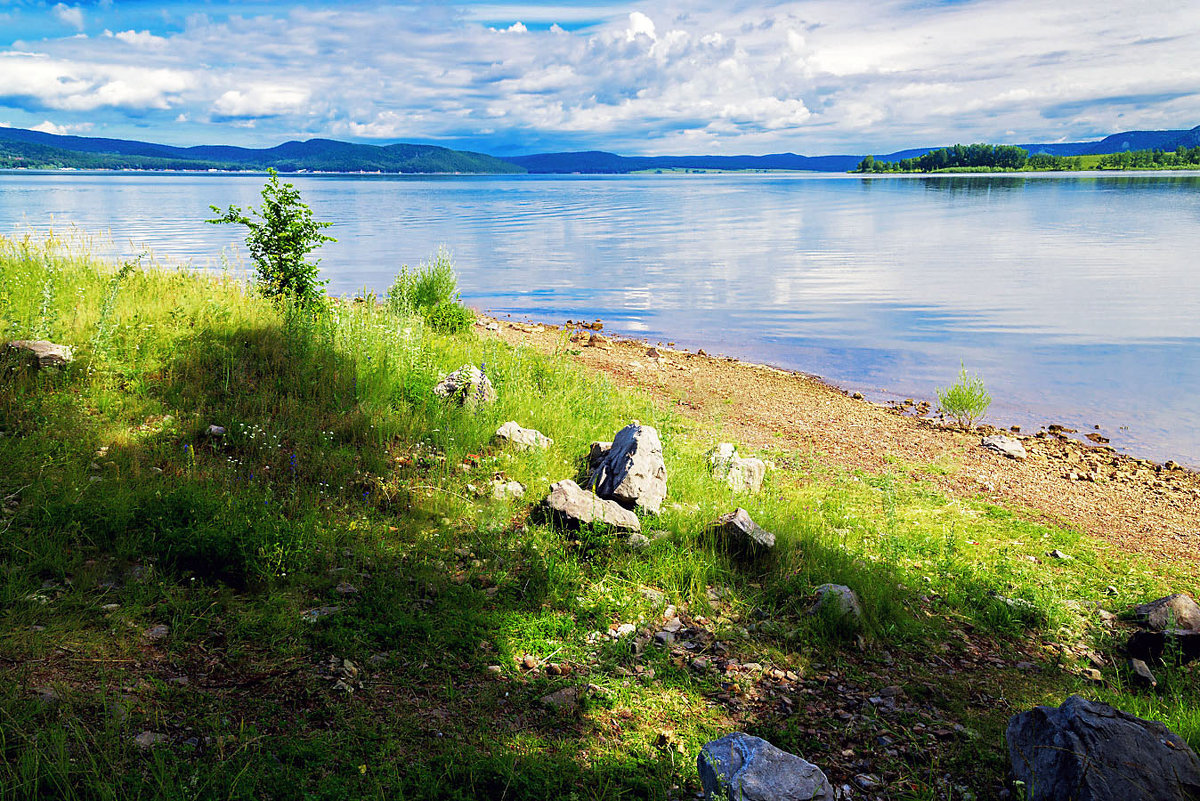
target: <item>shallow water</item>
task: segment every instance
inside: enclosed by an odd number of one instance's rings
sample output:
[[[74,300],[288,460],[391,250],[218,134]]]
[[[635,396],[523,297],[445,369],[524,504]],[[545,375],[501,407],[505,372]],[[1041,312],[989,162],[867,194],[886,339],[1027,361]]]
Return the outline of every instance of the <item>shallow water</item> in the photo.
[[[1200,175],[1173,173],[1126,175],[875,177],[832,175],[715,175],[503,177],[294,176],[306,200],[339,240],[320,251],[332,292],[385,291],[401,263],[414,265],[443,243],[453,249],[465,300],[480,308],[553,322],[603,317],[609,330],[803,370],[873,397],[927,398],[954,380],[961,364],[982,376],[995,399],[988,420],[1030,428],[1054,422],[1101,433],[1138,455],[1200,465],[1200,286],[1194,242],[1200,226]],[[211,204],[256,204],[263,176],[150,174],[0,173],[0,231],[70,225],[110,234],[122,256],[142,251],[218,269],[225,260],[245,265],[238,229],[203,224]]]

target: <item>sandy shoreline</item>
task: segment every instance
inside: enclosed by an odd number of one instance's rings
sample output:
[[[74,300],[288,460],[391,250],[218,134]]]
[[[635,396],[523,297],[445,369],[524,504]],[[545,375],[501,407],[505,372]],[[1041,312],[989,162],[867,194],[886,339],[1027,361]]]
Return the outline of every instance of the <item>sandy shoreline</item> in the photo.
[[[918,406],[888,408],[851,395],[818,377],[765,365],[652,345],[643,341],[564,325],[529,323],[482,315],[477,328],[483,334],[548,353],[565,352],[569,358],[605,374],[620,385],[641,389],[685,415],[720,429],[721,436],[747,449],[796,451],[822,466],[835,469],[914,473],[959,497],[978,497],[1098,536],[1122,549],[1169,561],[1194,560],[1200,540],[1200,475],[1169,462],[1161,465],[1121,453],[1107,445],[1081,442],[1060,429],[1016,434],[1030,456],[1018,462],[982,448],[979,441],[992,427],[970,432],[943,427],[935,420],[908,414]]]

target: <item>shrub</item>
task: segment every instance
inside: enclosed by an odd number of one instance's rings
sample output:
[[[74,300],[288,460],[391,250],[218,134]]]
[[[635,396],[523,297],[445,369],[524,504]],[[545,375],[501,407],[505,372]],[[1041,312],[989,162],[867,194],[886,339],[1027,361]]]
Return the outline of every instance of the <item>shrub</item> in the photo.
[[[460,296],[457,290],[457,278],[449,251],[440,246],[433,259],[423,263],[413,272],[406,265],[397,276],[387,294],[389,309],[399,314],[413,314],[421,316],[435,330],[452,333],[464,330],[474,322],[474,313],[460,304]]]
[[[313,221],[311,209],[301,201],[299,193],[291,183],[280,184],[275,170],[269,169],[269,178],[262,191],[262,209],[249,209],[250,217],[239,207],[230,205],[224,213],[216,206],[210,206],[213,212],[223,216],[205,221],[211,224],[239,224],[248,227],[246,243],[256,267],[257,288],[267,297],[289,297],[306,304],[323,300],[322,287],[328,282],[319,280],[318,261],[307,261],[306,256],[324,243],[337,241],[320,231],[333,223]]]
[[[475,320],[475,313],[470,309],[455,302],[443,301],[433,308],[425,317],[427,324],[436,331],[447,333],[458,333],[469,329]]]
[[[960,374],[957,382],[949,387],[936,390],[942,412],[955,419],[958,424],[967,427],[972,427],[982,419],[990,405],[991,399],[980,376],[968,376],[964,367],[960,364]]]

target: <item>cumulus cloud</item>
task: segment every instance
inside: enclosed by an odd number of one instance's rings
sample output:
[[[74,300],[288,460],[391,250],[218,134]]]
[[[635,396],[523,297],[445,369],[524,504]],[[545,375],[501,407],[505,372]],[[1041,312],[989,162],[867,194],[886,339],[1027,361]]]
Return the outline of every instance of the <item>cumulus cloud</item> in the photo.
[[[36,54],[12,52],[0,54],[0,102],[32,109],[45,108],[72,111],[86,111],[107,107],[137,110],[169,108],[175,96],[191,86],[195,79],[188,73],[171,69],[64,60]]]
[[[83,133],[91,130],[94,126],[90,123],[81,123],[66,125],[60,125],[48,120],[44,120],[43,122],[33,126],[31,126],[30,130],[59,135]]]
[[[84,26],[84,14],[83,9],[79,6],[70,6],[60,2],[53,6],[51,10],[54,17],[60,22],[81,31]]]
[[[274,85],[258,85],[242,90],[228,90],[215,100],[212,109],[219,117],[234,118],[256,118],[277,116],[303,112],[309,103],[310,94],[306,89],[293,87]]]

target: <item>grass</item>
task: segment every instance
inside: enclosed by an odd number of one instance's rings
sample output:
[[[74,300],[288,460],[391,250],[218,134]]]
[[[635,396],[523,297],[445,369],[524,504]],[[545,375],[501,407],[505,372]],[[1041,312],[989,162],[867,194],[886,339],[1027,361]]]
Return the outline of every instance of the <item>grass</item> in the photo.
[[[924,482],[954,465],[901,465],[883,475],[821,471],[804,452],[761,453],[776,465],[759,496],[735,496],[708,474],[705,453],[720,436],[574,365],[567,350],[550,357],[465,333],[441,335],[416,316],[348,298],[316,311],[271,304],[229,278],[148,265],[123,267],[90,258],[87,246],[51,239],[0,240],[0,338],[49,338],[73,346],[77,359],[63,371],[6,371],[0,388],[0,798],[684,798],[698,790],[694,756],[704,742],[737,728],[758,734],[823,766],[838,784],[865,770],[885,777],[891,798],[956,798],[997,793],[1004,774],[1003,726],[1011,713],[1079,691],[1160,720],[1200,745],[1200,695],[1190,667],[1161,670],[1169,695],[1134,690],[1118,670],[1106,668],[1104,689],[1080,680],[1084,648],[1112,654],[1115,643],[1093,614],[1197,587],[1195,573],[1142,562],[1016,510],[948,497]],[[666,534],[638,551],[604,531],[568,535],[540,524],[530,510],[552,481],[580,475],[589,442],[606,439],[633,418],[659,428],[671,478],[663,513],[643,526]],[[617,622],[655,629],[669,603],[736,661],[798,674],[786,686],[753,669],[694,670],[687,655],[606,636]],[[775,557],[749,566],[731,559],[704,533],[707,522],[739,504],[779,538]],[[441,403],[431,392],[440,375],[467,363],[482,365],[500,393],[496,404],[464,409]],[[860,594],[866,615],[859,626],[805,613],[817,585],[848,584]],[[553,437],[549,451],[517,454],[493,448],[490,436],[508,418]],[[575,713],[544,709],[538,698],[579,682],[596,687]],[[499,475],[528,485],[525,501],[491,500],[487,482]],[[880,686],[901,685],[906,701],[893,710],[866,700]],[[134,738],[148,732],[164,742],[144,749]],[[1074,557],[1067,562],[1044,557],[1055,547]]]

